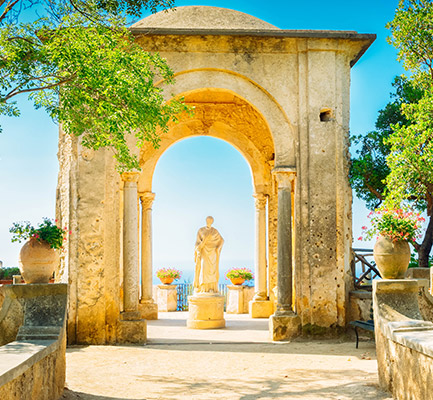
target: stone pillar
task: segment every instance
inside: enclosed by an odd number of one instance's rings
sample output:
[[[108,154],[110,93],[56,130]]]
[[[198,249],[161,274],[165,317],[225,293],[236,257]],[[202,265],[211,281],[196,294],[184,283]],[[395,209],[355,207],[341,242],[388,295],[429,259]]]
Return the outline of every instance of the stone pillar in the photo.
[[[146,340],[146,321],[141,319],[141,315],[138,309],[139,293],[139,272],[138,268],[139,258],[138,233],[137,229],[138,215],[138,209],[137,205],[138,197],[137,190],[138,172],[127,172],[122,174],[122,180],[124,181],[123,198],[123,311],[120,316],[117,338],[117,343],[144,343]]]
[[[293,282],[292,277],[293,261],[292,238],[292,192],[294,188],[296,173],[295,169],[290,167],[278,167],[273,170],[278,186],[278,198],[277,257],[277,308],[274,314],[270,318],[270,329],[271,339],[275,341],[284,340],[288,340],[300,334],[301,324],[299,316],[294,313],[292,308],[293,296]]]
[[[268,297],[267,292],[267,275],[266,268],[267,264],[266,253],[266,214],[267,196],[262,193],[257,193],[254,195],[255,201],[255,206],[256,210],[255,217],[255,295],[249,306],[249,313],[252,318],[267,318],[273,313],[273,306]]]
[[[152,256],[152,205],[156,194],[150,192],[139,193],[141,204],[141,295],[139,307],[142,318],[150,320],[154,320],[158,318],[158,309],[157,304],[153,301],[152,272],[153,263]]]

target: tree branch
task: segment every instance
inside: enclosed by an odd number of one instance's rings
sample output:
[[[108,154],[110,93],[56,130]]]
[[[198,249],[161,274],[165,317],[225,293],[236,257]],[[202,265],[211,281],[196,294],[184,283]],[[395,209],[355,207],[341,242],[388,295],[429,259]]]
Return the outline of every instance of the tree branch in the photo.
[[[20,90],[17,88],[14,89],[5,96],[2,100],[2,101],[6,101],[15,96],[19,94],[27,93],[29,92],[40,91],[53,88],[54,87],[59,86],[74,79],[75,78],[75,74],[67,78],[57,82],[43,86],[38,87],[36,88],[32,88]]]
[[[13,1],[8,3],[0,16],[0,22],[4,19],[10,10],[17,4],[19,0],[15,0]],[[2,6],[4,4],[5,0],[3,0],[0,2],[0,6]]]

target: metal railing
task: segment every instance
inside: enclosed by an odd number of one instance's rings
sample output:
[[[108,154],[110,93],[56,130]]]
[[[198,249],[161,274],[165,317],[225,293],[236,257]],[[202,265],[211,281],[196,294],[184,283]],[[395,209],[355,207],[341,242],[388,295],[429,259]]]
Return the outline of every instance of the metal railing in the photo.
[[[352,248],[353,256],[353,260],[351,265],[352,275],[353,276],[355,289],[372,290],[372,282],[376,277],[380,277],[380,274],[373,259],[373,249]],[[360,266],[360,268],[356,267]],[[360,272],[358,275],[358,271]]]
[[[188,311],[188,296],[193,295],[193,285],[190,283],[181,283],[176,285],[177,287],[177,311]],[[226,306],[227,300],[227,284],[219,284],[218,287],[220,294],[224,296],[224,303]]]

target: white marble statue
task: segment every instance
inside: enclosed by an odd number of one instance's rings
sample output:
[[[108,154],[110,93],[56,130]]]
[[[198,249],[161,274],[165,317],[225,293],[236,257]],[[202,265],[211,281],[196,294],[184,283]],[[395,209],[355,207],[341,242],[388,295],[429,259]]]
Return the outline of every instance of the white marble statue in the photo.
[[[218,230],[217,230],[211,226],[214,221],[213,217],[209,216],[206,219],[206,226],[199,229],[197,235],[194,254],[195,266],[195,276],[193,285],[194,287],[195,293],[218,293],[219,269],[219,260],[221,251],[224,241]]]

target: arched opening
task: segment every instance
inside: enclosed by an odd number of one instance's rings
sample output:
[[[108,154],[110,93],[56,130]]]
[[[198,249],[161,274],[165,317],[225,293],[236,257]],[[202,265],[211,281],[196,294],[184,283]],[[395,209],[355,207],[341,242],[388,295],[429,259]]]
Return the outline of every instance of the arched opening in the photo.
[[[194,116],[184,115],[177,124],[173,124],[167,133],[162,134],[159,148],[155,149],[150,145],[146,145],[141,149],[140,158],[142,170],[138,182],[138,193],[142,200],[142,226],[148,227],[142,231],[142,276],[148,276],[146,280],[149,284],[149,274],[155,274],[155,267],[168,263],[175,266],[176,261],[174,251],[165,259],[159,255],[163,255],[163,240],[176,241],[176,236],[181,236],[179,247],[184,259],[179,260],[189,269],[187,280],[192,278],[193,257],[192,253],[197,229],[203,226],[207,215],[214,215],[216,227],[226,240],[220,263],[220,278],[227,269],[234,266],[254,266],[255,276],[254,299],[267,302],[268,306],[266,311],[260,310],[267,318],[272,311],[273,290],[275,286],[276,270],[275,266],[276,230],[275,222],[276,210],[276,189],[271,172],[274,162],[274,148],[273,139],[266,120],[254,106],[231,91],[225,89],[205,88],[188,92],[182,94],[188,104],[194,107]],[[168,155],[178,147],[182,148],[195,140],[210,141],[217,146],[229,146],[231,154],[241,154],[244,159],[242,185],[247,183],[250,199],[245,202],[251,206],[244,209],[248,223],[238,222],[239,230],[225,229],[225,225],[237,220],[240,216],[230,205],[230,196],[234,196],[231,188],[224,189],[228,193],[221,193],[210,191],[208,200],[199,198],[190,212],[183,213],[178,223],[189,221],[190,231],[181,233],[182,228],[176,233],[171,232],[168,238],[163,238],[165,231],[170,230],[170,219],[174,216],[164,215],[153,219],[154,233],[153,240],[150,233],[151,209],[154,196],[163,208],[166,201],[172,202],[174,197],[181,194],[185,187],[181,185],[182,178],[173,181],[176,195],[166,192],[167,187],[161,188],[163,197],[158,192],[155,179],[158,175],[157,164],[163,166],[166,150]],[[243,246],[239,240],[243,236],[254,242],[250,249],[250,257],[244,257],[235,250],[236,246]],[[206,177],[199,174],[201,166],[195,165],[198,175],[191,178],[204,181],[209,189],[213,182],[206,182]],[[180,161],[179,168],[191,161],[186,149]],[[143,286],[141,303],[145,305],[151,295]],[[192,194],[188,193],[180,202],[184,201],[184,209],[191,206],[186,199]],[[178,171],[165,171],[172,179],[177,176]],[[226,179],[223,174],[216,174],[220,176],[207,179]],[[234,176],[234,171],[226,170],[227,177]],[[200,197],[200,181],[196,187],[198,191],[195,196]],[[178,204],[174,207],[179,214],[182,204]],[[154,246],[152,256],[152,245],[146,245],[146,241],[153,241]],[[219,202],[227,205],[211,209]],[[208,156],[201,154],[202,160],[210,161]],[[200,204],[210,203],[201,209]],[[161,227],[155,228],[157,220]],[[163,156],[162,163],[157,163]],[[149,204],[144,199],[151,199]],[[196,164],[200,164],[200,156]],[[156,203],[154,209],[158,211]]]
[[[180,269],[183,274],[181,282],[192,282],[194,270],[193,249],[198,228],[204,225],[206,216],[211,215],[215,218],[214,225],[224,238],[225,242],[220,261],[220,283],[224,283],[224,274],[229,268],[240,267],[254,268],[254,202],[251,169],[240,153],[227,142],[210,137],[193,137],[178,142],[167,150],[159,160],[154,173],[153,190],[156,194],[153,209],[153,284],[159,283],[154,274],[156,269],[170,267]]]

